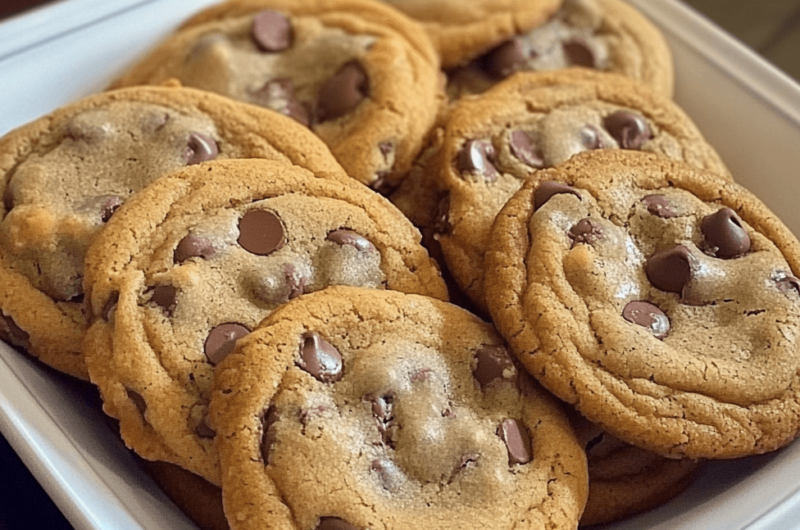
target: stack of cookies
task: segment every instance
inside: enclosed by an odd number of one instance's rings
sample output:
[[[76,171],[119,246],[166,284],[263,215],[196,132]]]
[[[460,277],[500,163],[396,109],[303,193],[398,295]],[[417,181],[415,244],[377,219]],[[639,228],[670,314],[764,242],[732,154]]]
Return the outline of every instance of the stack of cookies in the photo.
[[[671,99],[674,80],[669,48],[655,27],[621,0],[434,1],[406,0],[230,0],[195,15],[102,93],[91,95],[0,138],[3,209],[0,236],[0,337],[43,363],[96,384],[128,447],[146,460],[158,481],[203,529],[562,528],[612,521],[661,504],[687,488],[701,460],[734,458],[778,450],[800,432],[800,242],[758,199],[740,186],[688,116]]]

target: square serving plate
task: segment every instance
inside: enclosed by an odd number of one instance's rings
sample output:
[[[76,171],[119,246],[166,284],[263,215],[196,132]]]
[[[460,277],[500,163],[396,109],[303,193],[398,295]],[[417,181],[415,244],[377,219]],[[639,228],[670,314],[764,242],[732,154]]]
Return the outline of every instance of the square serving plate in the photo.
[[[148,530],[159,528],[198,530],[160,491],[120,441],[85,386],[41,366],[0,342],[0,429],[76,530]],[[800,212],[796,209],[797,163],[800,150],[800,86],[738,42],[676,0],[629,0],[663,30],[674,52],[677,82],[676,101],[686,110],[726,162],[736,180],[756,193],[796,234],[800,234]],[[192,13],[218,0],[64,0],[0,24],[0,135],[73,100],[100,90],[116,75]],[[797,527],[800,520],[800,441],[774,453],[737,460],[707,463],[688,491],[656,510],[602,528],[606,530],[660,529],[781,530]]]

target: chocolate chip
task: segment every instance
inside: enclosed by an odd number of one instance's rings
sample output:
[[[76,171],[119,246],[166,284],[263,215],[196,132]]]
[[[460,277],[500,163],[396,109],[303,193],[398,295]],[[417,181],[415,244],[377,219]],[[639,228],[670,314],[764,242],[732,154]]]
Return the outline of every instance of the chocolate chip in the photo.
[[[295,298],[306,292],[307,279],[302,274],[293,264],[284,264],[284,273],[289,290],[286,300],[290,300]]]
[[[287,78],[281,78],[268,81],[263,87],[254,93],[254,98],[262,105],[287,116],[304,125],[309,127],[311,120],[310,113],[306,107],[296,99],[293,81]]]
[[[274,212],[266,210],[250,210],[243,215],[238,224],[240,234],[237,242],[247,251],[257,255],[267,255],[282,248],[285,242],[285,232],[282,221]]]
[[[369,80],[365,71],[359,62],[354,60],[344,64],[335,75],[323,83],[318,92],[317,105],[317,119],[322,122],[335,119],[346,114],[358,106],[369,94]]]
[[[390,154],[394,151],[394,143],[391,141],[379,142],[379,149],[381,153],[384,157],[386,160]]]
[[[788,296],[790,293],[794,293],[796,295],[800,295],[800,279],[794,276],[783,273],[777,278],[777,286],[781,292]]]
[[[133,390],[126,388],[126,393],[128,398],[135,406],[141,415],[144,416],[147,409],[147,404],[145,400],[141,394]]]
[[[571,40],[562,43],[564,53],[569,65],[591,68],[595,68],[595,59],[592,50],[581,40]]]
[[[663,311],[653,304],[645,301],[632,301],[624,306],[622,314],[624,319],[632,323],[643,327],[649,331],[658,339],[663,339],[668,333],[670,329],[670,321]]]
[[[505,78],[524,68],[527,58],[520,38],[512,38],[498,46],[487,54],[483,61],[483,67],[489,73],[500,79]]]
[[[219,152],[217,143],[213,138],[201,133],[191,133],[187,141],[187,146],[184,155],[184,159],[187,165],[191,165],[215,159]]]
[[[378,252],[374,246],[369,240],[357,233],[347,229],[342,228],[330,232],[327,234],[326,239],[343,246],[348,245],[353,247],[357,250],[362,252],[373,253]]]
[[[748,233],[743,227],[741,220],[734,210],[727,208],[722,208],[715,213],[704,217],[701,222],[700,227],[705,239],[706,246],[704,250],[711,255],[723,259],[728,259],[740,256],[749,251],[751,243]]]
[[[3,313],[0,313],[7,326],[8,330],[9,339],[11,343],[19,347],[26,349],[29,347],[29,342],[30,336],[27,332],[20,328],[12,317]]]
[[[10,182],[6,184],[6,187],[3,194],[3,201],[4,207],[7,212],[14,208],[15,200],[13,189],[9,186]]]
[[[395,437],[398,427],[394,419],[393,411],[394,403],[394,394],[390,392],[380,396],[373,396],[366,398],[371,404],[371,410],[381,436],[382,442],[391,448],[395,448]]]
[[[581,142],[588,150],[603,149],[605,146],[601,136],[597,128],[591,125],[586,125],[580,128],[579,133],[581,137]]]
[[[534,193],[534,211],[538,210],[541,207],[553,196],[557,194],[569,193],[575,196],[580,200],[582,200],[578,191],[571,186],[555,181],[541,181],[538,185]]]
[[[486,181],[493,182],[497,179],[498,173],[492,162],[495,156],[495,150],[493,146],[490,142],[482,140],[469,140],[464,145],[458,154],[456,162],[456,169],[462,173],[476,173]]]
[[[497,434],[505,443],[507,447],[509,460],[509,465],[522,464],[529,463],[532,459],[532,447],[530,438],[524,425],[520,421],[513,419],[505,419],[497,430]]]
[[[209,361],[212,365],[216,365],[224,359],[235,347],[237,340],[249,334],[250,330],[242,324],[230,322],[215,326],[210,332],[204,344],[204,352]]]
[[[509,145],[511,153],[518,159],[529,166],[536,168],[540,168],[544,167],[544,160],[529,134],[520,130],[515,130],[510,134]]]
[[[175,249],[173,258],[175,263],[181,263],[191,258],[196,257],[207,259],[215,254],[216,250],[209,239],[191,234],[187,234],[178,244]]]
[[[652,133],[648,123],[641,115],[632,112],[620,110],[613,113],[605,117],[603,123],[604,127],[615,139],[621,148],[626,149],[636,150],[640,149],[645,142],[652,138]]]
[[[114,291],[110,296],[104,305],[101,314],[102,318],[107,322],[109,322],[113,316],[116,310],[119,299],[120,294],[118,291]]]
[[[309,373],[318,380],[324,383],[332,383],[340,380],[343,375],[343,361],[340,353],[332,344],[322,339],[316,332],[308,332],[303,335],[303,343],[300,350],[300,357],[297,365]]]
[[[662,291],[671,292],[682,295],[684,289],[692,278],[692,266],[693,258],[687,247],[679,244],[674,247],[656,252],[647,260],[645,268],[646,274],[651,284]]]
[[[513,363],[505,347],[494,345],[482,345],[476,352],[474,358],[472,372],[482,389],[484,389],[492,382],[498,379],[511,379],[515,373]]]
[[[216,436],[216,432],[208,425],[207,421],[207,417],[204,416],[198,425],[196,426],[195,431],[198,437],[205,439],[212,439]]]
[[[321,517],[318,524],[314,530],[358,530],[357,528],[343,519],[336,517]]]
[[[114,213],[122,204],[122,199],[118,196],[114,195],[104,196],[100,209],[101,219],[103,223],[108,222],[111,217]]]
[[[641,200],[646,206],[649,213],[658,217],[666,219],[676,217],[677,215],[672,208],[670,202],[662,195],[655,194],[646,196]]]
[[[276,52],[284,50],[290,47],[292,43],[293,35],[291,24],[288,18],[282,14],[278,12],[270,10],[264,10],[255,15],[251,29],[251,37],[261,50],[268,52]]]
[[[151,296],[150,301],[164,310],[167,315],[171,315],[176,307],[177,288],[169,284],[159,284],[149,289],[148,292],[152,293]]]
[[[433,223],[434,231],[439,234],[448,234],[452,232],[452,225],[449,220],[450,196],[448,193],[439,201]]]
[[[568,235],[573,241],[573,247],[577,244],[593,244],[602,236],[603,231],[601,227],[597,222],[590,218],[584,218],[569,229]]]
[[[262,415],[260,419],[261,425],[261,436],[260,451],[265,464],[270,464],[270,455],[272,447],[276,439],[276,430],[271,428],[280,418],[274,405],[271,405]]]
[[[402,481],[402,474],[393,461],[386,458],[382,458],[371,461],[370,470],[377,474],[383,488],[391,492],[396,491],[400,488]]]

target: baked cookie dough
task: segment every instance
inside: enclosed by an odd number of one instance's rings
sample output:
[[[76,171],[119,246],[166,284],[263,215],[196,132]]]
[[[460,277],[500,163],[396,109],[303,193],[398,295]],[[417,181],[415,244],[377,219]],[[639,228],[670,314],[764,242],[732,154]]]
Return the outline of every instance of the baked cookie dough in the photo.
[[[466,98],[454,104],[444,125],[437,156],[433,156],[424,174],[436,181],[432,195],[441,199],[437,207],[418,201],[414,203],[426,206],[429,217],[421,219],[434,229],[449,268],[460,288],[480,307],[484,308],[484,254],[489,244],[489,229],[499,210],[524,182],[542,169],[560,164],[579,152],[596,149],[621,149],[657,153],[730,177],[722,161],[687,115],[669,99],[660,96],[646,86],[621,76],[577,69],[556,72],[519,74],[478,97]],[[413,220],[423,214],[411,214]]]
[[[582,153],[558,168],[543,170],[527,181],[497,216],[486,261],[487,302],[496,325],[527,369],[547,388],[618,439],[669,457],[731,458],[775,450],[795,439],[800,425],[799,389],[800,291],[800,242],[760,201],[743,188],[717,176],[653,154],[602,150]]]
[[[155,84],[174,77],[185,84],[279,111],[310,127],[328,146],[350,176],[382,192],[396,186],[405,175],[422,146],[423,137],[431,127],[444,96],[440,87],[438,58],[419,25],[387,5],[370,0],[232,0],[200,12],[112,85]]]
[[[494,328],[461,308],[425,297],[347,287],[335,287],[294,300],[273,313],[218,366],[209,419],[218,431],[224,507],[232,529],[441,529],[575,528],[586,498],[586,457],[558,403],[516,367]]]
[[[116,213],[87,253],[85,279],[87,303],[93,321],[83,346],[91,379],[102,392],[105,412],[120,420],[121,434],[128,445],[144,458],[174,462],[218,485],[220,480],[214,437],[205,420],[215,365],[270,312],[286,301],[331,285],[351,285],[380,289],[393,289],[446,299],[446,289],[438,269],[419,242],[420,234],[386,199],[360,185],[316,178],[311,172],[289,163],[253,159],[216,161],[200,166],[192,166],[163,177],[135,196]]]
[[[271,111],[241,104],[210,93],[174,87],[136,87],[92,96],[66,106],[9,133],[0,139],[0,194],[3,198],[0,244],[0,336],[58,370],[84,379],[88,377],[79,346],[87,325],[81,302],[84,254],[116,209],[132,194],[170,170],[214,159],[258,157],[295,163],[322,177],[343,180],[349,179],[322,142],[292,120]]]

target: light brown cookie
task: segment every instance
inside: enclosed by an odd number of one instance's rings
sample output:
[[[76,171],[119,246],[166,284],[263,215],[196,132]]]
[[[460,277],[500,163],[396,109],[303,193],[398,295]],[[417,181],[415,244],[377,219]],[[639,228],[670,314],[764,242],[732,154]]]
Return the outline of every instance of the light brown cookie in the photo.
[[[461,100],[454,105],[448,115],[437,156],[431,156],[425,175],[435,177],[440,203],[434,211],[438,217],[423,219],[436,232],[449,268],[460,288],[480,307],[484,308],[484,254],[489,244],[489,229],[500,209],[526,179],[531,178],[541,169],[562,163],[578,152],[594,149],[624,149],[658,153],[730,177],[721,159],[686,114],[670,100],[655,93],[647,86],[620,76],[580,69],[544,73],[520,73],[481,95]]]
[[[115,82],[113,86],[158,83],[176,77],[181,83],[277,110],[310,127],[328,146],[350,176],[381,191],[395,186],[404,176],[421,147],[424,136],[432,125],[444,97],[439,84],[439,64],[436,54],[420,27],[401,13],[375,0],[231,0],[199,13]]]
[[[588,419],[624,441],[669,457],[730,458],[774,450],[795,439],[800,425],[799,367],[800,313],[800,242],[758,199],[737,184],[664,157],[637,152],[600,150],[583,153],[557,168],[544,170],[525,183],[497,216],[486,261],[486,297],[494,321],[526,368],[557,396],[574,405]]]
[[[360,185],[317,178],[307,170],[285,163],[254,159],[217,161],[172,173],[143,190],[117,212],[87,253],[85,278],[87,302],[93,321],[85,339],[84,350],[91,379],[102,390],[105,412],[120,419],[121,434],[128,445],[145,458],[174,462],[218,484],[219,471],[212,433],[206,425],[205,416],[215,365],[231,350],[236,340],[254,328],[262,318],[289,299],[333,285],[352,285],[417,293],[446,299],[446,289],[438,269],[419,242],[420,234],[385,198]]]
[[[84,252],[117,208],[129,196],[168,171],[215,158],[266,158],[299,164],[320,177],[350,180],[324,145],[303,127],[279,114],[205,92],[174,87],[143,87],[115,91],[87,97],[6,134],[0,141],[0,194],[3,198],[3,215],[0,227],[0,337],[23,348],[47,364],[79,378],[88,378],[79,347],[88,322],[81,308]]]
[[[558,404],[514,364],[494,328],[460,308],[425,297],[347,287],[335,287],[294,300],[273,313],[219,365],[211,406],[211,422],[218,430],[218,444],[223,470],[223,501],[232,530],[283,528],[362,530],[369,528],[405,529],[518,528],[575,528],[586,497],[585,456]]]

